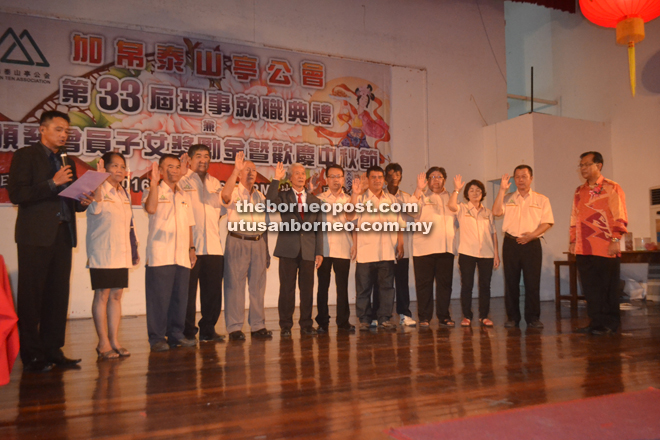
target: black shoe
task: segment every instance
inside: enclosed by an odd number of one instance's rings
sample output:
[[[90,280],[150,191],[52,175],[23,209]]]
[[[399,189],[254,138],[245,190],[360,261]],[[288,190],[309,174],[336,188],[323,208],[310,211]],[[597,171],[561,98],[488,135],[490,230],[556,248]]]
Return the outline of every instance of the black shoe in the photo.
[[[590,326],[585,326],[587,327],[578,328],[574,330],[573,329],[573,333],[580,334],[591,334],[594,329]]]
[[[543,323],[537,320],[538,321],[533,321],[527,324],[527,328],[539,329],[543,329],[544,327]]]
[[[24,372],[48,372],[52,370],[54,366],[54,364],[50,362],[39,360],[35,358],[31,361],[25,364],[24,365]]]
[[[601,328],[596,328],[592,329],[591,334],[597,336],[612,335],[616,333],[616,331],[610,328],[606,327],[599,327]]]
[[[241,331],[240,330],[236,331],[229,333],[229,340],[234,341],[243,341],[247,338],[245,338],[245,334]]]
[[[354,333],[356,330],[355,326],[351,324],[346,324],[341,326],[340,327],[339,325],[338,330],[347,332],[352,333]]]
[[[224,342],[225,340],[225,335],[221,335],[215,332],[214,333],[206,335],[206,334],[202,335],[201,333],[199,338],[200,342]]]
[[[301,334],[304,335],[317,335],[317,333],[316,329],[312,326],[307,326],[309,327],[305,327],[301,328]]]
[[[260,330],[252,332],[251,333],[252,338],[261,339],[272,339],[272,331],[267,330],[266,328],[265,328],[260,329]]]
[[[81,362],[81,359],[70,359],[63,355],[62,355],[52,358],[48,358],[47,361],[54,364],[58,367],[72,367],[76,365]]]
[[[317,334],[327,334],[328,332],[328,328],[327,326],[323,326],[319,325],[319,326],[316,330]]]
[[[291,337],[292,333],[291,334],[291,329],[282,329],[281,332],[281,337]]]
[[[504,324],[504,327],[507,328],[516,328],[520,325],[516,322],[511,320],[507,320]]]

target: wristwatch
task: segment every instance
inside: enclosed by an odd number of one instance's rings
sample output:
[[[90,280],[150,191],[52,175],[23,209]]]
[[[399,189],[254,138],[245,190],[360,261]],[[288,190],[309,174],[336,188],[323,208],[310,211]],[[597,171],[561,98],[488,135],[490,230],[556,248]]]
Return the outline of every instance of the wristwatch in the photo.
[[[192,246],[188,249],[191,250],[195,250],[196,252],[196,247],[194,246]]]
[[[618,238],[612,238],[611,241],[613,243],[617,243],[621,240]]]

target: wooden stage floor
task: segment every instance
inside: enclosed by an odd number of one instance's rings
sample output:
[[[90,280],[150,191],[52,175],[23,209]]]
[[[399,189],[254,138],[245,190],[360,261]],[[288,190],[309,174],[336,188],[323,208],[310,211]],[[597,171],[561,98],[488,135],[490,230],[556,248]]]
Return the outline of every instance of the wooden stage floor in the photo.
[[[9,385],[0,388],[0,438],[71,439],[110,438],[166,439],[177,438],[269,439],[288,438],[385,439],[386,428],[426,423],[540,404],[568,401],[593,396],[660,387],[660,306],[650,306],[623,312],[623,330],[620,336],[599,337],[571,334],[572,329],[586,324],[584,308],[574,318],[566,307],[557,316],[553,302],[542,302],[543,330],[503,329],[504,307],[502,298],[492,300],[494,328],[438,329],[436,319],[430,329],[405,328],[393,333],[369,332],[346,335],[331,327],[329,335],[302,338],[296,325],[291,339],[281,339],[277,325],[277,309],[269,309],[267,326],[275,331],[272,341],[245,341],[203,345],[196,349],[181,348],[170,352],[150,354],[146,336],[145,317],[127,318],[122,321],[122,342],[133,352],[130,358],[96,363],[94,349],[96,341],[92,320],[69,321],[65,354],[83,358],[80,369],[37,374],[24,374],[18,360]],[[460,318],[460,304],[452,301],[452,317]],[[224,322],[217,329],[224,332]]]

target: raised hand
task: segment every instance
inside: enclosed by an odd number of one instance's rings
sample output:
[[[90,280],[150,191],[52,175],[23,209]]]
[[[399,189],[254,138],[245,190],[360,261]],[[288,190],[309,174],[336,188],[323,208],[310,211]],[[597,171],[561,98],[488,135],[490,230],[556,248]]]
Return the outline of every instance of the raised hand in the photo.
[[[189,154],[185,153],[180,156],[180,164],[182,172],[182,175],[185,175],[189,167],[190,163],[190,159]]]
[[[159,184],[160,180],[160,174],[159,165],[156,161],[152,165],[151,179],[150,177],[152,187],[153,186],[157,186]]]
[[[456,175],[454,178],[454,188],[456,191],[460,191],[464,186],[465,184],[466,183],[462,181],[462,176],[460,175]]]
[[[243,171],[245,168],[247,163],[245,160],[245,156],[244,152],[240,152],[239,151],[235,159],[235,170],[239,172]]]
[[[274,179],[277,180],[281,180],[286,176],[286,172],[282,163],[283,162],[278,162],[275,170]]]
[[[313,178],[311,177],[310,177],[307,183],[306,187],[309,193],[313,193],[314,191],[318,186],[318,180],[316,186],[313,182]]]
[[[99,160],[97,163],[97,172],[105,173],[106,171],[104,166],[104,162],[103,159],[99,159]]]
[[[426,173],[423,172],[417,175],[417,188],[421,191],[423,191],[425,187],[426,187],[428,182],[426,177]]]
[[[509,189],[511,184],[510,182],[510,178],[509,174],[504,174],[502,177],[501,181],[500,190],[504,190],[505,192]]]
[[[353,179],[352,184],[352,192],[357,195],[361,195],[363,191],[362,186],[362,180],[364,179],[361,179],[360,175],[356,175]]]

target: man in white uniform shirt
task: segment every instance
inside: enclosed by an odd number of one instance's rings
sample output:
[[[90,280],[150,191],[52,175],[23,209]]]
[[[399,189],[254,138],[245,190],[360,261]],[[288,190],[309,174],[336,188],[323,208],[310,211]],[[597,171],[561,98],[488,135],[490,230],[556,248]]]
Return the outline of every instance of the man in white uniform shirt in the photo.
[[[338,329],[354,333],[356,327],[349,323],[350,311],[348,296],[348,288],[351,254],[351,249],[353,242],[350,232],[343,231],[328,231],[324,236],[323,261],[317,272],[318,276],[317,305],[318,312],[316,318],[318,325],[317,334],[327,333],[329,324],[328,292],[331,279],[331,272],[334,268],[337,297],[337,314],[336,321]],[[335,204],[347,205],[350,201],[350,197],[344,191],[345,177],[343,168],[339,165],[330,165],[326,170],[326,177],[328,184],[328,189],[317,197],[323,202],[331,206]],[[335,215],[331,209],[330,212],[324,214],[324,222],[335,223],[347,223],[345,210]]]
[[[184,174],[179,182],[179,186],[188,197],[193,211],[195,222],[193,229],[193,238],[197,262],[191,271],[189,285],[186,318],[184,333],[187,339],[194,339],[198,329],[195,325],[197,290],[199,284],[201,317],[199,324],[199,340],[203,342],[212,341],[220,342],[224,340],[224,335],[220,335],[214,330],[222,309],[222,285],[224,265],[223,249],[219,232],[220,218],[224,210],[221,205],[220,199],[221,185],[219,181],[208,173],[210,162],[210,148],[202,144],[195,144],[190,147],[187,154],[182,155],[182,170]]]
[[[416,321],[412,319],[412,314],[409,308],[410,301],[409,286],[409,267],[410,245],[411,233],[403,232],[404,246],[404,254],[402,258],[395,263],[395,283],[396,311],[400,318],[400,325],[413,327],[416,326]],[[403,207],[406,204],[410,203],[411,195],[399,189],[399,185],[402,179],[402,167],[397,163],[389,163],[385,170],[385,180],[387,185],[384,191],[389,194],[395,197],[397,203]],[[376,312],[379,307],[378,298],[378,285],[376,285],[374,291],[372,319],[377,319]],[[413,221],[412,217],[401,209],[401,217],[403,222],[407,223]]]
[[[173,347],[184,346],[189,347],[197,345],[195,339],[186,339],[183,333],[185,322],[190,271],[196,260],[192,229],[195,224],[194,217],[189,201],[185,194],[178,186],[181,174],[180,161],[176,156],[164,153],[158,164],[153,164],[149,189],[144,192],[142,203],[149,216],[149,226],[147,243],[145,276],[147,324],[151,351],[166,351]]]
[[[364,193],[358,177],[353,180],[353,194],[351,200],[352,204],[361,203],[370,208],[361,213],[357,214],[357,242],[354,246],[356,261],[356,314],[360,322],[360,330],[364,331],[369,329],[370,324],[369,307],[370,299],[374,286],[378,283],[380,304],[377,314],[379,328],[386,330],[396,330],[396,325],[390,322],[394,301],[394,272],[395,260],[403,258],[403,234],[399,231],[392,232],[374,231],[373,224],[398,223],[400,227],[402,222],[399,214],[391,212],[391,206],[397,204],[395,197],[383,191],[384,177],[384,170],[378,166],[372,166],[367,170],[366,177],[369,183],[368,189]],[[355,212],[347,214],[347,220],[352,220],[356,217]]]
[[[456,215],[447,206],[450,196],[445,187],[446,171],[443,167],[432,166],[425,173],[418,174],[417,187],[410,201],[418,204],[418,211],[410,214],[418,221],[433,224],[429,233],[414,232],[412,241],[414,270],[418,304],[418,315],[419,327],[428,328],[433,315],[433,287],[435,282],[435,307],[440,326],[447,327],[454,327],[455,323],[451,318],[449,308],[452,292],[454,258],[457,252],[457,222]],[[425,187],[429,188],[424,192]]]
[[[264,339],[272,339],[272,332],[265,327],[265,313],[264,302],[269,261],[267,232],[259,232],[255,226],[266,221],[266,214],[252,209],[237,208],[247,202],[253,209],[256,204],[266,204],[265,196],[254,187],[257,174],[254,162],[244,160],[244,152],[238,152],[234,168],[221,193],[222,203],[227,209],[228,225],[229,230],[226,243],[225,256],[225,321],[230,340],[246,340],[242,330],[245,318],[245,285],[247,280],[250,302],[248,320],[253,338]],[[249,226],[243,230],[233,227],[242,220]]]
[[[554,223],[550,202],[548,198],[531,190],[533,175],[532,167],[525,165],[519,165],[514,170],[514,178],[517,188],[516,192],[506,195],[510,186],[509,175],[505,174],[502,178],[499,192],[494,202],[492,212],[497,217],[504,215],[502,229],[504,234],[502,254],[502,259],[505,281],[505,302],[507,314],[506,328],[518,327],[521,317],[519,305],[521,270],[525,287],[525,320],[529,328],[543,328],[540,318],[540,280],[542,265],[542,250],[540,238]]]

